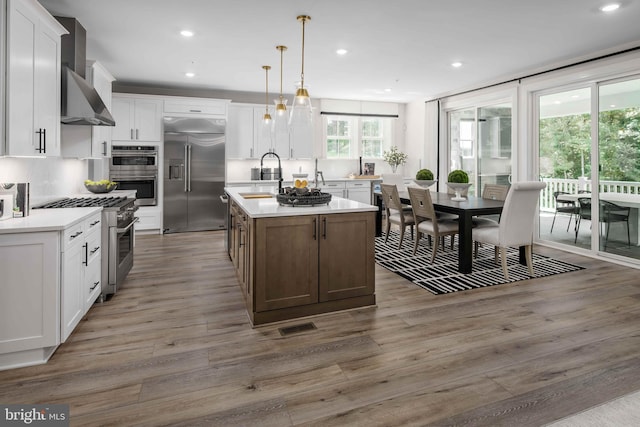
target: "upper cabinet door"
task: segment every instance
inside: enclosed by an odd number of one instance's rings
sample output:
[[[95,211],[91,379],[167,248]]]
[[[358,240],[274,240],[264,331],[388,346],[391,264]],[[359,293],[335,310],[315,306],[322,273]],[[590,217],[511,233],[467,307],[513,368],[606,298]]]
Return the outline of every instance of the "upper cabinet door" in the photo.
[[[253,107],[241,106],[231,104],[228,110],[228,122],[226,132],[226,144],[225,151],[228,159],[235,159],[256,158],[257,154],[254,149],[254,111]]]
[[[112,102],[112,114],[116,123],[113,130],[112,139],[116,141],[147,142],[161,142],[161,136],[162,104],[162,99],[146,98],[137,98],[114,96]]]
[[[5,155],[14,156],[56,156],[60,154],[60,36],[67,31],[35,0],[12,0],[8,2],[7,15],[7,110]]]

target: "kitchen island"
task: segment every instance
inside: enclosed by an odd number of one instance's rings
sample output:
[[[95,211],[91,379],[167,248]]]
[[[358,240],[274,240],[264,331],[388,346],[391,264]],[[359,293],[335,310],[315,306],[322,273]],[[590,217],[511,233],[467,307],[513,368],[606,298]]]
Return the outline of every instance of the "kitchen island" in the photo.
[[[313,206],[281,206],[276,199],[277,187],[227,187],[228,205],[227,243],[229,255],[235,266],[251,322],[256,325],[375,304],[374,249],[375,217],[376,207],[334,196],[328,204]]]

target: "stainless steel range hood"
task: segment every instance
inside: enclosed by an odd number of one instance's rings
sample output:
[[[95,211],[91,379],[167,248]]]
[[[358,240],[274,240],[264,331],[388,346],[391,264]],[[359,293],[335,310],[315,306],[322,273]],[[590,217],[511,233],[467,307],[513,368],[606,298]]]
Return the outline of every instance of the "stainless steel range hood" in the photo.
[[[94,125],[115,126],[115,121],[97,92],[85,79],[86,55],[86,30],[75,18],[57,17],[56,18],[70,33],[61,37],[61,57],[62,67],[61,102],[61,122],[70,125]]]

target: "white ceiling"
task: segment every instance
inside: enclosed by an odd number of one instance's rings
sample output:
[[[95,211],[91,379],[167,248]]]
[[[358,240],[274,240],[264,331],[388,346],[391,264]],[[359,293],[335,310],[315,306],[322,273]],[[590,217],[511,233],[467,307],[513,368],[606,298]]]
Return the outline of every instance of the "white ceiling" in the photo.
[[[311,15],[305,34],[305,84],[312,98],[325,98],[409,102],[499,82],[620,50],[640,46],[640,0],[617,0],[622,7],[614,13],[604,14],[598,10],[607,0],[201,0],[39,0],[52,14],[77,18],[87,31],[87,58],[100,60],[120,83],[149,85],[165,87],[265,93],[265,75],[261,65],[271,65],[269,89],[272,99],[279,90],[280,54],[274,47],[280,43],[289,47],[284,56],[283,83],[285,93],[291,94],[300,78],[302,26],[295,18],[301,14]],[[193,30],[196,35],[188,40],[178,34],[181,29]],[[334,52],[339,48],[349,49],[347,55],[340,57]],[[464,65],[456,70],[450,64],[456,60]],[[197,73],[192,79],[183,76],[188,70]]]

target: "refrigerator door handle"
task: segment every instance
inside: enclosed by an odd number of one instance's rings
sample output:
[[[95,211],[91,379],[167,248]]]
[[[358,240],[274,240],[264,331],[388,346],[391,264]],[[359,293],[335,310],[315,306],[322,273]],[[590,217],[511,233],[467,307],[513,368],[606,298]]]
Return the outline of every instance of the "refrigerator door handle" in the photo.
[[[192,167],[191,160],[192,148],[189,144],[187,147],[188,159],[187,175],[188,187],[188,191],[191,192],[191,165]]]
[[[185,167],[184,178],[184,192],[188,192],[189,190],[188,182],[189,166],[188,147],[186,144],[184,147],[184,163]]]

